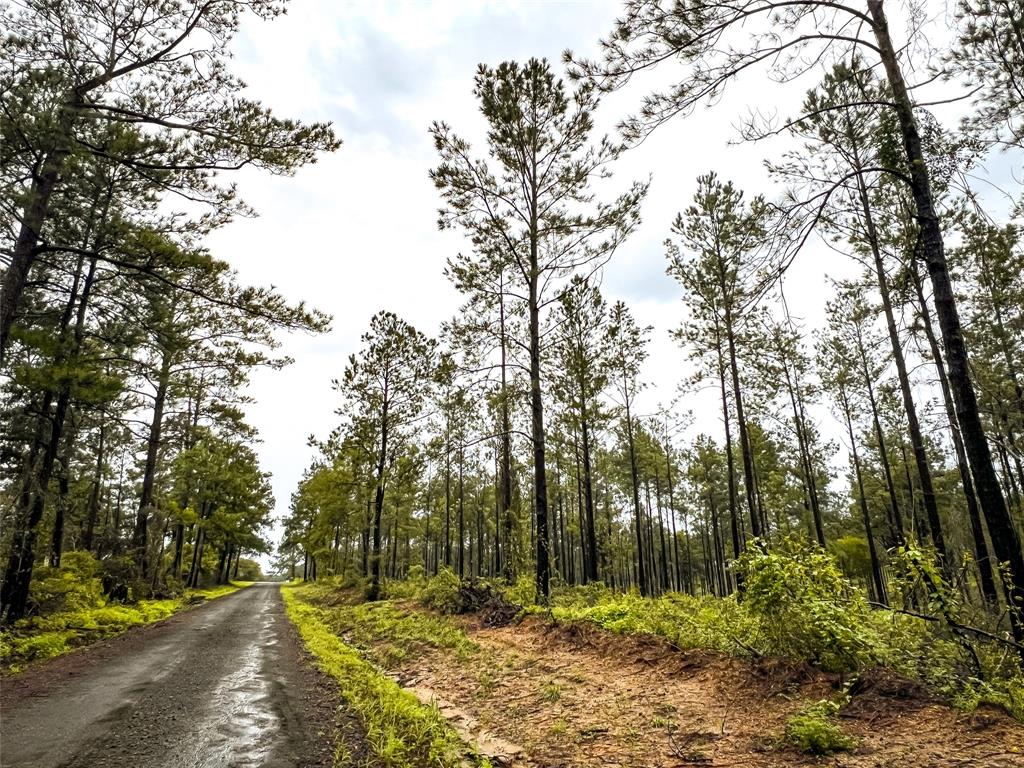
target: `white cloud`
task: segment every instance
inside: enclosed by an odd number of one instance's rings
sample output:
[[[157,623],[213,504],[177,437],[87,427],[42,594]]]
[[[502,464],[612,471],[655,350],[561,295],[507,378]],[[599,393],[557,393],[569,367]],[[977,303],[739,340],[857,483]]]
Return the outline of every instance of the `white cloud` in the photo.
[[[276,285],[289,299],[306,301],[335,316],[333,331],[324,337],[289,336],[284,349],[298,361],[284,372],[257,372],[250,391],[259,401],[248,412],[264,441],[259,450],[264,467],[273,472],[278,513],[286,512],[289,495],[314,453],[304,445],[308,433],[323,435],[334,425],[337,400],[329,381],[339,375],[372,314],[382,308],[394,310],[430,334],[461,302],[442,274],[446,258],[465,246],[459,235],[436,231],[438,199],[427,174],[437,160],[427,131],[432,120],[444,120],[479,144],[483,126],[470,90],[477,63],[545,56],[556,62],[566,47],[590,56],[620,10],[618,1],[337,3],[329,0],[294,0],[286,16],[271,22],[248,21],[236,43],[235,69],[249,84],[252,95],[286,116],[333,121],[345,145],[337,153],[287,179],[246,172],[239,180],[240,193],[260,212],[259,218],[236,222],[211,238],[212,252],[234,264],[247,282]],[[760,160],[779,146],[733,145],[735,121],[752,105],[781,112],[793,111],[808,84],[783,88],[754,74],[731,87],[723,103],[674,122],[624,157],[615,174],[620,185],[654,174],[642,226],[607,268],[603,287],[610,298],[627,300],[641,322],[656,326],[647,378],[657,384],[645,395],[648,406],[669,401],[686,370],[685,355],[667,336],[680,320],[678,289],[664,273],[663,243],[675,213],[690,203],[697,175],[713,169],[753,194],[772,188]],[[786,280],[792,313],[813,325],[823,320],[824,275],[850,269],[837,254],[823,250],[804,254]],[[606,131],[636,103],[643,88],[609,96],[598,118]],[[717,434],[721,427],[712,407],[703,409],[696,428]]]

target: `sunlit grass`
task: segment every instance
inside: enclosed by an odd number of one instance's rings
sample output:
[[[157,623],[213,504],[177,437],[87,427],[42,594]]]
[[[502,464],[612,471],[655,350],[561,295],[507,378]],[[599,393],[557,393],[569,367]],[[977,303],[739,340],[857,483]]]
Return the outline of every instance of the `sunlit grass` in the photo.
[[[435,707],[425,705],[375,668],[358,650],[342,640],[337,633],[333,613],[340,609],[322,609],[306,601],[323,588],[284,586],[282,590],[287,612],[319,667],[338,682],[344,700],[361,721],[366,732],[367,741],[379,764],[391,768],[417,768],[424,765],[445,768],[465,765],[467,759],[478,766],[489,766],[487,760],[474,756]],[[366,606],[358,606],[363,609],[358,615],[369,619],[373,625],[408,635],[411,627],[387,606],[371,610]]]

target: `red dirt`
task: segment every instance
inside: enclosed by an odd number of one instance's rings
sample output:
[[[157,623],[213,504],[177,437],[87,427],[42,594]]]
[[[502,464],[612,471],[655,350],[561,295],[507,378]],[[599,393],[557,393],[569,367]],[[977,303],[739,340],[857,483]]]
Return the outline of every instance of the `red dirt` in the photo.
[[[860,742],[854,751],[821,758],[806,756],[781,743],[787,718],[809,703],[839,693],[844,681],[803,664],[768,658],[753,662],[703,651],[678,651],[660,638],[615,635],[590,624],[554,625],[536,617],[504,628],[484,628],[475,617],[463,617],[461,623],[483,652],[462,660],[436,650],[406,662],[397,672],[402,684],[436,696],[446,710],[485,732],[486,737],[522,747],[503,761],[507,766],[605,766],[676,768],[689,765],[762,767],[816,765],[856,768],[949,767],[1021,768],[1024,764],[1024,726],[996,709],[986,708],[969,715],[955,711],[926,695],[918,686],[882,670],[865,673],[838,722]]]

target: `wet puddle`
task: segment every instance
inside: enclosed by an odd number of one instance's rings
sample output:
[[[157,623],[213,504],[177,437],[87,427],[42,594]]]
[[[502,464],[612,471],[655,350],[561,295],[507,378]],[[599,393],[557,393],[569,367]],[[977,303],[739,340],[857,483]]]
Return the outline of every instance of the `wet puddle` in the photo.
[[[281,736],[281,719],[273,707],[271,682],[265,672],[268,650],[276,644],[273,627],[272,603],[266,601],[253,621],[256,627],[254,640],[245,646],[242,657],[227,675],[220,680],[207,700],[200,705],[202,709],[181,748],[165,766],[171,768],[187,765],[199,768],[255,768],[265,766]]]

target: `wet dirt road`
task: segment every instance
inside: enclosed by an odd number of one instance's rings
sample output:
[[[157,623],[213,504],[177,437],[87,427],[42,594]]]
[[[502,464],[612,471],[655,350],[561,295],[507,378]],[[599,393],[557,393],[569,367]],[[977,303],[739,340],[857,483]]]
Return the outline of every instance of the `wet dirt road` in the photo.
[[[293,768],[331,764],[330,723],[337,702],[323,704],[332,695],[303,660],[295,633],[286,618],[278,586],[257,584],[183,613],[158,626],[142,628],[102,645],[34,668],[18,678],[4,680],[0,718],[0,765],[4,768],[250,768]]]

